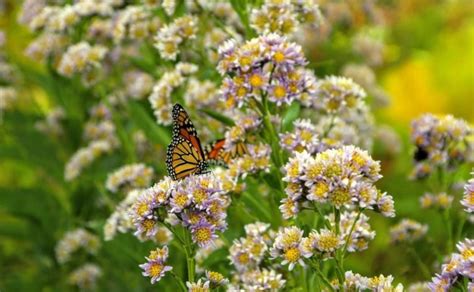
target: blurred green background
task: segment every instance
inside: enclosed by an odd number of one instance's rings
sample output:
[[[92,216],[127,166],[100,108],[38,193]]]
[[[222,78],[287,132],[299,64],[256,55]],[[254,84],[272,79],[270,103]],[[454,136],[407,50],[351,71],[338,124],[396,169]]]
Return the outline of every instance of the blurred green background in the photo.
[[[389,227],[403,217],[409,217],[430,225],[429,236],[434,240],[432,245],[422,242],[417,248],[422,258],[434,260],[432,246],[442,246],[444,230],[442,216],[434,211],[421,211],[417,200],[426,190],[426,186],[406,179],[411,168],[411,149],[408,137],[410,120],[426,112],[449,114],[474,122],[474,1],[394,0],[381,2],[392,8],[386,11],[386,64],[377,70],[377,78],[392,99],[388,107],[376,111],[377,121],[394,127],[402,139],[402,152],[396,157],[383,155],[376,144],[375,157],[383,162],[384,176],[379,187],[394,195],[397,218],[388,220],[374,214],[370,221],[377,235],[367,251],[351,256],[347,267],[368,276],[378,273],[395,275],[396,281],[404,283],[425,280],[420,273],[414,273],[415,261],[404,247],[395,247],[389,244]],[[7,39],[4,50],[8,59],[22,74],[19,84],[19,100],[13,112],[5,113],[5,121],[0,126],[0,291],[68,290],[65,280],[68,271],[54,261],[54,247],[65,231],[80,224],[74,218],[91,219],[89,228],[101,234],[101,222],[92,217],[96,207],[90,205],[98,195],[96,189],[87,189],[78,182],[66,183],[63,179],[64,164],[77,147],[78,136],[59,142],[46,139],[32,125],[54,106],[43,83],[44,68],[39,67],[37,63],[24,57],[23,51],[33,36],[16,21],[17,1],[3,1],[6,8],[0,18],[0,30],[6,31]],[[143,259],[151,245],[140,243],[130,235],[120,235],[117,239],[104,245],[96,259],[101,266],[109,267],[101,281],[101,288],[129,291],[132,287],[136,290],[151,289],[151,285],[141,275],[137,266]],[[85,176],[84,181],[98,175],[104,182],[106,173],[100,170],[112,165],[119,166],[118,157],[112,156],[100,162]],[[457,179],[465,179],[469,169],[467,165]],[[75,94],[63,88],[54,88],[50,90],[64,90],[63,94]],[[345,46],[344,50],[351,50],[347,40]]]

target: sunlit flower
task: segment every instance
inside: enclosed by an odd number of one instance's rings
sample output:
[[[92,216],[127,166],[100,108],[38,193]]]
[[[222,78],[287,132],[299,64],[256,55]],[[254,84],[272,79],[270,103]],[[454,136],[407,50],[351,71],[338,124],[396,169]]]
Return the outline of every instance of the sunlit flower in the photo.
[[[420,239],[426,235],[428,229],[428,225],[423,225],[413,220],[407,219],[403,219],[401,222],[394,226],[390,230],[390,235],[392,242],[396,243],[405,242],[412,242]]]
[[[173,269],[172,267],[166,265],[166,261],[168,257],[168,248],[166,245],[165,247],[156,249],[151,251],[148,257],[146,257],[147,261],[146,263],[139,265],[142,270],[143,268],[143,276],[151,277],[151,283],[153,284],[161,280],[165,273]]]
[[[86,263],[72,272],[69,276],[68,282],[72,284],[78,286],[82,290],[93,290],[96,286],[98,278],[102,276],[102,271],[99,266],[91,263]]]
[[[416,148],[414,155],[415,168],[412,173],[411,178],[421,179],[430,175],[434,169],[439,168],[450,170],[454,170],[460,163],[467,162],[472,162],[474,159],[474,148],[473,129],[464,120],[456,119],[451,115],[439,117],[430,114],[426,114],[412,122],[411,131],[411,141],[415,144]]]
[[[115,193],[119,190],[124,189],[145,188],[149,186],[153,177],[154,173],[153,169],[142,164],[129,164],[131,165],[126,165],[118,169],[112,173],[108,175],[106,183],[106,188],[110,191]]]
[[[467,183],[464,188],[464,195],[462,201],[461,199],[461,204],[465,207],[465,211],[469,213],[473,213],[474,211],[474,177],[467,182]],[[474,172],[470,174],[474,176]]]
[[[68,262],[76,251],[82,248],[90,254],[96,254],[100,246],[100,242],[99,238],[95,235],[85,230],[85,229],[80,228],[75,230],[67,232],[63,237],[57,244],[55,248],[56,259],[62,264]]]

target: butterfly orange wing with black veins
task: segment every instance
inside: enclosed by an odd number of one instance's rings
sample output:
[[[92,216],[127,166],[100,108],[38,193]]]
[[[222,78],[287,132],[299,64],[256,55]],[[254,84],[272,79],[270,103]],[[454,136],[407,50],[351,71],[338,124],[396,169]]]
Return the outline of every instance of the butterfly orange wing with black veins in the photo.
[[[243,156],[244,154],[249,153],[245,143],[241,142],[237,143],[231,150],[227,151],[224,149],[225,139],[220,139],[215,141],[206,147],[206,159],[212,161],[221,161],[227,164],[234,158]]]
[[[207,168],[207,165],[202,147],[195,128],[187,113],[181,105],[175,104],[172,111],[173,125],[173,134],[172,141],[168,147],[167,152],[167,167],[169,175],[175,180],[178,180],[193,174],[200,174],[205,172]]]

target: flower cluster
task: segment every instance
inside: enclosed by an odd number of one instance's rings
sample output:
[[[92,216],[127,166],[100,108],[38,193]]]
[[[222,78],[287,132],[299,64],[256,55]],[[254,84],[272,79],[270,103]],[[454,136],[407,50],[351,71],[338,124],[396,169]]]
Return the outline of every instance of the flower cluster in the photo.
[[[132,207],[132,216],[136,229],[135,234],[140,238],[151,238],[155,237],[158,230],[158,224],[166,219],[160,210],[166,210],[170,220],[173,225],[180,224],[185,227],[191,232],[193,241],[201,247],[210,245],[217,236],[216,232],[223,231],[227,228],[226,217],[226,209],[229,203],[223,194],[220,181],[214,176],[210,174],[204,174],[197,176],[191,176],[179,181],[173,181],[167,177],[153,186],[143,191],[139,198]]]
[[[312,94],[315,78],[311,72],[304,70],[304,66],[307,62],[299,45],[289,42],[285,38],[275,34],[268,34],[248,41],[239,47],[234,40],[225,42],[219,49],[220,59],[217,70],[223,75],[227,74],[222,84],[221,91],[228,108],[240,107],[247,103],[265,98],[279,106],[290,103],[295,100],[305,100]]]
[[[111,192],[115,193],[119,191],[124,189],[126,191],[131,189],[140,188],[145,188],[149,186],[153,177],[154,173],[153,169],[144,165],[144,164],[139,163],[135,164],[126,165],[118,169],[112,173],[108,175],[106,183],[106,188]]]
[[[129,71],[124,76],[124,82],[126,86],[125,91],[127,95],[133,99],[140,100],[148,96],[152,91],[154,83],[153,77],[143,72],[139,71]]]
[[[364,61],[371,66],[378,66],[383,64],[384,58],[384,53],[385,45],[381,39],[366,33],[360,33],[354,36],[352,44],[354,52],[363,57]]]
[[[33,60],[40,61],[45,61],[51,56],[58,54],[65,48],[67,44],[67,40],[65,36],[56,34],[48,33],[44,33],[32,41],[25,50],[26,55]]]
[[[367,290],[374,291],[385,291],[400,292],[404,291],[402,284],[399,284],[394,287],[393,284],[394,277],[390,275],[388,276],[381,275],[372,277],[366,277],[348,270],[345,274],[345,280],[343,290],[346,291],[354,291],[352,290],[361,291]],[[338,286],[333,288],[339,288]]]
[[[0,117],[4,110],[9,109],[17,98],[17,92],[14,87],[6,86],[0,86]]]
[[[320,151],[320,142],[318,138],[318,133],[315,125],[312,124],[310,120],[298,119],[293,122],[294,129],[290,132],[279,134],[281,147],[291,152],[300,152],[305,151],[312,155],[313,155]]]
[[[318,99],[314,99],[313,102],[312,107],[316,108],[326,113],[334,115],[339,114],[345,114],[351,111],[355,111],[359,109],[363,106],[366,95],[365,91],[357,84],[349,78],[336,76],[328,76],[323,79],[318,80],[315,86]]]
[[[98,278],[102,276],[102,270],[97,265],[90,263],[86,263],[72,272],[69,276],[69,283],[78,286],[82,290],[91,290],[95,289],[97,282]]]
[[[425,236],[428,230],[428,226],[419,223],[413,220],[409,219],[404,219],[396,225],[390,228],[390,233],[391,241],[394,243],[411,242],[416,241],[420,239]]]
[[[155,38],[155,47],[159,50],[160,54],[163,59],[171,60],[175,60],[179,52],[179,46],[183,44],[187,40],[195,38],[198,28],[198,21],[195,17],[188,15],[175,19],[171,24],[163,26],[158,32]]]
[[[272,269],[266,269],[261,267],[272,242],[273,235],[273,231],[268,228],[271,225],[260,222],[245,225],[245,230],[246,236],[235,240],[229,250],[231,262],[238,272],[234,274],[234,280],[228,288],[232,291],[238,291],[241,289],[253,291],[258,290],[273,290],[282,289],[286,282],[283,275]]]
[[[465,186],[464,189],[465,189],[463,199],[461,200],[461,204],[465,207],[465,211],[469,213],[473,213],[474,211],[474,177],[472,177]],[[470,174],[474,176],[474,172]]]
[[[81,148],[75,152],[73,156],[70,158],[65,167],[65,172],[64,176],[67,181],[70,181],[78,177],[81,173],[83,169],[91,164],[99,157],[105,154],[112,152],[113,148],[107,141],[100,140],[92,142],[85,147]]]
[[[241,177],[245,178],[248,174],[255,173],[259,171],[263,171],[268,172],[270,168],[271,164],[271,149],[269,145],[261,143],[263,144],[248,145],[248,153],[240,157],[235,158],[229,163],[228,167],[229,169],[227,173],[230,177],[235,179]]]
[[[57,244],[55,250],[56,257],[58,262],[62,264],[68,262],[71,258],[72,254],[81,248],[85,249],[89,254],[96,254],[100,246],[100,241],[98,237],[82,228],[80,228],[75,230],[67,232],[61,240]]]
[[[422,208],[430,208],[445,209],[450,207],[452,202],[454,198],[446,193],[442,192],[437,194],[426,193],[421,197],[420,198],[420,204]]]
[[[365,104],[361,104],[360,108],[356,111],[347,111],[337,116],[329,115],[325,115],[320,117],[316,125],[316,129],[321,138],[321,148],[323,149],[338,148],[344,145],[353,145],[358,146],[366,150],[370,150],[373,142],[373,129],[374,119],[369,109]]]
[[[91,46],[88,42],[81,42],[80,43],[70,46],[62,57],[58,66],[58,72],[64,76],[71,77],[75,74],[80,73],[88,73],[100,67],[101,62],[104,58],[108,50],[105,47],[98,45]]]
[[[411,141],[416,145],[416,150],[414,154],[415,166],[412,177],[419,179],[427,177],[437,168],[442,168],[453,169],[461,163],[474,161],[474,148],[473,129],[465,121],[457,119],[450,115],[439,117],[430,114],[426,114],[412,122],[411,129]]]
[[[321,23],[323,18],[319,9],[319,6],[311,0],[301,1],[293,1],[289,0],[285,1],[273,0],[265,0],[263,5],[258,9],[253,9],[251,15],[251,26],[260,34],[275,32],[275,33],[288,34],[292,33],[302,24],[309,24],[313,26],[317,26]]]
[[[225,143],[224,148],[228,151],[230,151],[236,147],[236,144],[243,143],[248,139],[250,132],[255,131],[261,124],[261,119],[255,114],[250,114],[244,115],[240,115],[235,118],[235,125],[229,128],[225,133]]]
[[[52,136],[59,136],[63,134],[63,127],[61,123],[65,118],[66,115],[64,109],[60,107],[57,107],[50,111],[46,116],[44,120],[35,123],[35,128],[39,131],[45,134]]]
[[[268,249],[269,239],[270,238],[269,229],[270,225],[260,222],[256,222],[251,224],[246,225],[245,228],[246,237],[242,237],[234,241],[229,250],[230,255],[229,257],[232,264],[239,272],[256,269],[263,261],[265,253]]]
[[[291,218],[297,215],[301,204],[327,203],[338,209],[358,207],[365,209],[372,209],[390,217],[395,216],[392,196],[380,192],[373,184],[381,178],[379,162],[374,161],[367,152],[353,146],[345,146],[338,149],[332,149],[319,153],[314,157],[304,151],[293,156],[284,167],[285,177],[282,179],[288,183],[286,190],[288,197],[283,200],[280,208],[284,218]]]
[[[147,261],[146,263],[140,265],[140,268],[143,269],[143,276],[151,277],[151,282],[152,284],[159,281],[165,274],[167,272],[172,270],[172,267],[165,264],[168,258],[168,247],[164,246],[163,248],[158,248],[151,251],[148,257],[145,257]]]
[[[351,63],[344,66],[341,74],[351,79],[364,88],[371,97],[373,97],[373,104],[378,107],[383,107],[387,106],[390,102],[390,98],[384,90],[380,86],[376,84],[376,79],[374,71],[368,66],[363,64],[355,64]]]
[[[162,75],[160,80],[154,86],[151,94],[148,99],[154,112],[154,114],[159,124],[168,125],[172,122],[171,116],[172,106],[171,97],[173,90],[181,86],[186,81],[186,77],[194,73],[198,70],[197,66],[189,63],[178,63],[175,67],[175,69],[166,72]]]
[[[352,211],[350,212],[344,212],[340,214],[339,228],[340,236],[344,241],[346,245],[346,251],[351,252],[361,251],[367,249],[369,242],[375,238],[375,231],[372,230],[368,222],[369,217],[362,213],[358,214],[357,212]],[[330,226],[336,226],[335,218],[333,214],[329,214],[326,218],[330,224]]]
[[[451,291],[457,283],[461,283],[463,286],[463,279],[469,280],[467,290],[471,292],[474,288],[474,281],[473,283],[474,275],[474,240],[470,239],[466,239],[457,244],[458,253],[453,253],[447,263],[443,265],[441,273],[436,275],[428,285],[431,291]]]
[[[78,177],[84,168],[92,164],[100,156],[110,153],[120,145],[115,133],[115,127],[111,120],[111,112],[105,105],[100,103],[90,109],[90,120],[86,123],[83,134],[86,141],[89,142],[87,146],[83,147],[76,151],[66,164],[64,175],[66,180],[70,181]]]
[[[113,38],[116,43],[120,43],[126,39],[137,40],[142,40],[156,33],[161,26],[159,18],[154,17],[150,10],[143,6],[127,6],[125,9],[120,11],[117,16],[113,26],[113,33],[112,31]]]

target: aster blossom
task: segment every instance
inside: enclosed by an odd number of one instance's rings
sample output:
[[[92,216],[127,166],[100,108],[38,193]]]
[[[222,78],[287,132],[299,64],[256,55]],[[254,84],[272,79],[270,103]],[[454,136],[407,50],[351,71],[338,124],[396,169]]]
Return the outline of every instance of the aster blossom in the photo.
[[[164,246],[163,248],[158,248],[151,251],[148,257],[146,257],[147,262],[138,266],[143,270],[142,274],[151,278],[150,280],[152,284],[153,284],[161,280],[165,273],[172,270],[172,267],[166,265],[166,261],[168,257],[168,247]]]
[[[235,41],[228,41],[219,48],[220,58],[218,65],[219,72],[225,77],[221,88],[221,92],[229,108],[240,107],[247,103],[253,98],[260,100],[262,94],[268,95],[268,100],[279,106],[300,99],[304,95],[312,92],[312,87],[315,77],[303,69],[307,62],[302,52],[301,47],[294,43],[288,42],[285,37],[274,34],[268,34],[248,41],[239,47]]]

